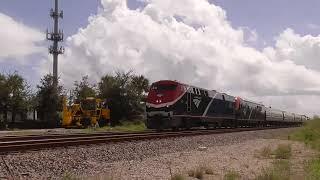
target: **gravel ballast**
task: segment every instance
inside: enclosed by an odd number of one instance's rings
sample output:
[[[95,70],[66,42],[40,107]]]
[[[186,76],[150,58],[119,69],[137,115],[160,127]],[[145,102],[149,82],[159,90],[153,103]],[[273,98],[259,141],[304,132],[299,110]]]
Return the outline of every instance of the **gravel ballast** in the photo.
[[[182,137],[163,139],[105,144],[52,149],[14,154],[3,155],[0,164],[0,177],[21,177],[24,179],[45,179],[52,178],[57,179],[61,178],[67,174],[72,174],[76,176],[83,176],[87,177],[110,172],[117,173],[113,166],[118,162],[126,162],[136,164],[152,157],[160,157],[161,155],[180,152],[191,152],[202,147],[206,147],[223,146],[233,144],[238,144],[245,141],[272,137],[287,134],[295,129],[287,128],[285,129],[278,129],[242,132],[223,134],[206,135],[187,137]],[[141,167],[143,170],[143,163]]]

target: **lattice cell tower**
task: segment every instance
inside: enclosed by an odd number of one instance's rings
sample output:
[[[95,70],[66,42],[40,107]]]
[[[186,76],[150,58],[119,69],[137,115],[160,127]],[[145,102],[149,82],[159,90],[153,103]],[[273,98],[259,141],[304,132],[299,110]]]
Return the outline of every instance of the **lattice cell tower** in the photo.
[[[53,69],[54,85],[56,86],[58,82],[58,55],[64,53],[64,48],[61,46],[59,47],[58,43],[62,41],[63,41],[64,36],[63,34],[63,30],[59,30],[59,18],[63,18],[63,11],[59,11],[58,2],[58,0],[55,0],[55,8],[50,10],[50,16],[53,18],[54,22],[54,29],[51,31],[49,33],[48,29],[46,35],[47,40],[53,41],[53,46],[52,44],[49,48],[49,53],[53,55]]]

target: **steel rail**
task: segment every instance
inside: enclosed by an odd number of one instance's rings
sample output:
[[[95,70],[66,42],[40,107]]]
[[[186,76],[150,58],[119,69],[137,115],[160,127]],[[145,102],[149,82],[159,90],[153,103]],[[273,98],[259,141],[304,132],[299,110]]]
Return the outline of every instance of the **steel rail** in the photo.
[[[182,131],[150,132],[124,133],[116,134],[104,133],[96,134],[89,134],[77,136],[73,134],[72,136],[56,137],[53,136],[45,138],[31,139],[21,139],[10,141],[0,141],[0,153],[5,153],[22,151],[43,149],[47,149],[51,148],[72,146],[85,145],[106,143],[119,142],[131,141],[152,139],[169,138],[185,136],[205,135],[212,134],[231,133],[235,132],[265,130],[270,129],[285,128],[283,127],[261,127],[259,128],[252,128],[218,129],[206,129],[194,130]]]
[[[76,137],[84,137],[93,136],[106,135],[110,135],[129,134],[137,134],[153,132],[155,131],[144,131],[142,132],[102,132],[84,133],[77,133],[61,134],[55,133],[57,134],[43,134],[25,135],[16,135],[4,136],[0,136],[0,142],[14,141],[25,140],[47,139],[52,138],[57,138]]]

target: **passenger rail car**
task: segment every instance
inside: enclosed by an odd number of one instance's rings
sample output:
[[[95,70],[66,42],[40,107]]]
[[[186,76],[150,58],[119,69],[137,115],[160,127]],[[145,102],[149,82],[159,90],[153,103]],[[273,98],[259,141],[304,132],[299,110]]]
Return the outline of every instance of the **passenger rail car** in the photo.
[[[201,88],[184,84],[175,81],[163,80],[152,84],[147,98],[146,109],[147,120],[146,124],[149,129],[188,128],[203,126],[208,127],[227,127],[250,126],[263,126],[286,125],[297,125],[302,123],[306,118],[306,116],[298,115],[266,107],[262,104],[249,101],[233,96],[213,90],[208,90]]]

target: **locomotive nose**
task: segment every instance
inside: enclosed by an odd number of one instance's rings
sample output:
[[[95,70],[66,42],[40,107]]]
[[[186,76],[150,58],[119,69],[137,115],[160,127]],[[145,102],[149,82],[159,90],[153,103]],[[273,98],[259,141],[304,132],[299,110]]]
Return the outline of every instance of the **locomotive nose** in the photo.
[[[147,98],[147,103],[159,106],[161,105],[165,106],[166,104],[174,102],[174,100],[178,98],[184,91],[184,87],[178,83],[174,81],[160,81],[152,84]]]

